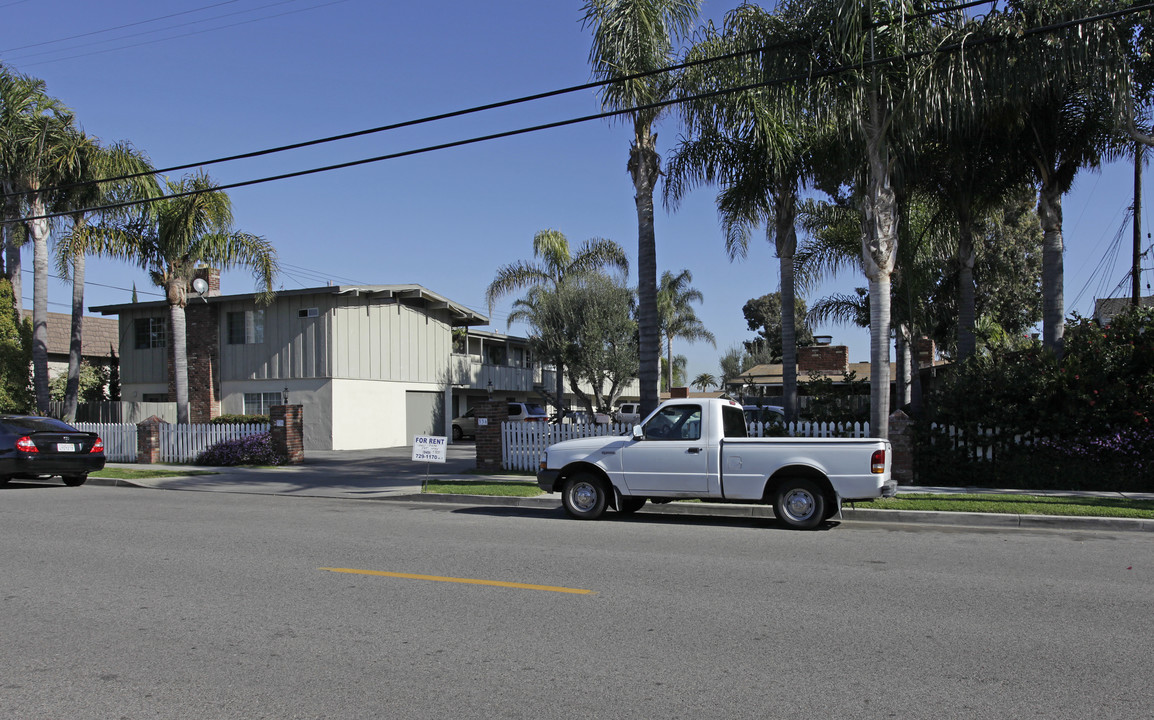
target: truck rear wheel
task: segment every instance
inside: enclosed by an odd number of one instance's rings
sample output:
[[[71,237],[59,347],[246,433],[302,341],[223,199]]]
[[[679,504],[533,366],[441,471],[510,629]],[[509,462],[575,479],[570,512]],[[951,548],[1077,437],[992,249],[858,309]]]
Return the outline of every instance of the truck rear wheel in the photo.
[[[817,485],[808,479],[786,479],[779,487],[774,502],[774,515],[792,529],[813,529],[826,518],[826,497]]]
[[[593,520],[599,518],[605,511],[608,499],[602,482],[596,477],[588,473],[582,473],[574,476],[567,481],[562,492],[562,500],[565,511],[573,518],[583,520]]]

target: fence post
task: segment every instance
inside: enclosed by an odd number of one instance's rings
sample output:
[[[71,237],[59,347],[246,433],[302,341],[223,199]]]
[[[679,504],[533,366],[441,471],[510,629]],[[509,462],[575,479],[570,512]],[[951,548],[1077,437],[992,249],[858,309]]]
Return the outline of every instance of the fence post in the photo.
[[[160,462],[160,425],[168,423],[154,415],[137,424],[137,464],[154,464]]]
[[[276,405],[270,407],[270,437],[273,451],[288,464],[300,464],[304,462],[303,434],[303,405]]]
[[[493,470],[501,468],[503,459],[501,426],[508,420],[508,402],[503,400],[482,402],[475,406],[474,413],[477,420],[476,435],[476,460],[477,468],[483,470]]]
[[[899,485],[911,485],[913,480],[912,435],[911,420],[902,410],[896,410],[889,416],[889,436],[894,456],[892,462],[892,475]]]

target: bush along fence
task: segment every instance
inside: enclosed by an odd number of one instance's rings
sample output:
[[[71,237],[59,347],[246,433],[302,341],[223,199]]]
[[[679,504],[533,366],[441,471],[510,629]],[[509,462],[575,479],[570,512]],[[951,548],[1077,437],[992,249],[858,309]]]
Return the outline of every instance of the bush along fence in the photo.
[[[615,435],[631,435],[632,424],[593,424],[555,425],[543,423],[503,422],[501,428],[502,466],[507,470],[536,472],[540,459],[545,450],[552,444],[573,438]],[[796,422],[784,425],[755,423],[749,425],[749,435],[755,437],[861,438],[869,437],[869,423],[838,423]]]

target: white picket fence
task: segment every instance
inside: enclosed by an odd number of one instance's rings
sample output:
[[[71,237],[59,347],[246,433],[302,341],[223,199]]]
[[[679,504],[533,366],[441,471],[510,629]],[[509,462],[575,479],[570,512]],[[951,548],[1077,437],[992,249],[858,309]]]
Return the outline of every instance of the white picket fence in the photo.
[[[189,424],[185,425],[160,425],[159,439],[160,443],[159,453],[161,463],[185,463],[194,461],[201,452],[218,443],[229,440],[233,440],[268,431],[269,424],[247,424],[243,425],[221,424]]]
[[[539,423],[507,422],[502,424],[502,435],[503,465],[506,470],[536,471],[543,453],[552,444],[573,438],[612,435],[629,435],[632,431],[632,424],[614,424],[602,425],[590,424],[556,425]],[[817,438],[836,437],[862,438],[869,437],[869,423],[828,423],[796,422],[785,425],[788,436]],[[766,427],[761,423],[751,423],[748,429],[751,437],[762,437]]]
[[[135,462],[137,457],[137,425],[129,423],[82,423],[78,422],[71,425],[82,431],[98,433],[104,443],[106,460],[110,462]]]
[[[1037,437],[1031,433],[1025,434],[1005,435],[999,428],[978,427],[973,431],[967,431],[954,427],[932,423],[931,431],[943,433],[954,450],[961,450],[969,460],[994,461],[998,453],[1010,446],[1025,445],[1033,445],[1046,439]]]
[[[159,425],[160,443],[160,463],[192,463],[201,452],[222,441],[233,440],[268,431],[269,424],[190,424],[186,425]],[[73,423],[78,430],[98,433],[104,442],[106,458],[110,462],[135,462],[137,457],[137,425],[129,423]]]

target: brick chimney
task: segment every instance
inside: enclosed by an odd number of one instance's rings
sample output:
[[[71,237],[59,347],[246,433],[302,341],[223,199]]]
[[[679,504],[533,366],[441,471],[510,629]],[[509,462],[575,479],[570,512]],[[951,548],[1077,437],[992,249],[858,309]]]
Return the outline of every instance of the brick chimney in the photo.
[[[915,344],[916,352],[917,367],[933,367],[936,349],[934,341],[929,338],[924,337],[918,339]]]
[[[208,284],[208,288],[204,295],[206,297],[213,297],[221,295],[220,286],[220,270],[216,268],[204,267],[199,267],[194,272],[193,281],[198,278],[205,280]],[[191,280],[188,291],[190,295],[195,295],[195,291],[192,288]]]
[[[797,365],[799,374],[815,373],[831,375],[838,375],[848,372],[848,348],[844,346],[821,345],[823,346],[806,346],[797,348]]]

